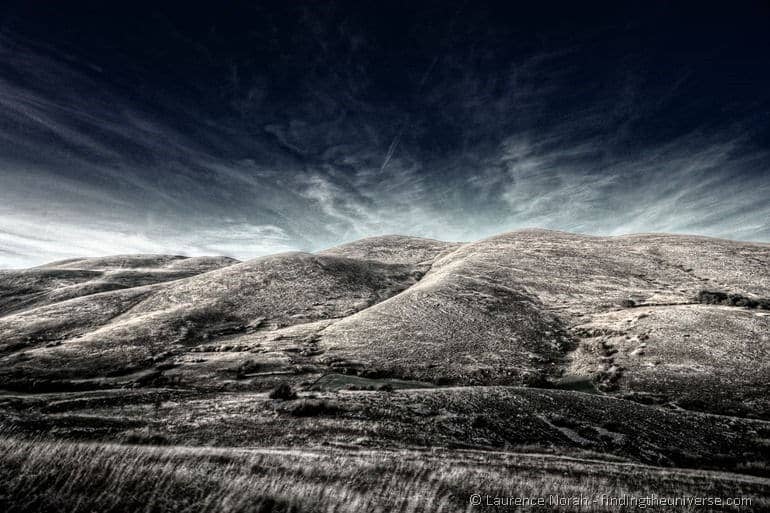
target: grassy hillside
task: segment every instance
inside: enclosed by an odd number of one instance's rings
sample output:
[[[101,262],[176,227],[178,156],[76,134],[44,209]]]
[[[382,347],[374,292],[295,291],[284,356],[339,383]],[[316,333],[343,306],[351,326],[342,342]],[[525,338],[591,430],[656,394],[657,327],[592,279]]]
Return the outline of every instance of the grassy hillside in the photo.
[[[4,464],[0,469],[0,508],[10,513],[66,510],[73,513],[95,511],[128,513],[141,511],[168,512],[188,511],[209,512],[356,512],[368,511],[437,512],[514,510],[506,507],[488,506],[486,496],[542,497],[548,501],[583,495],[590,504],[580,507],[555,505],[532,510],[603,512],[634,511],[638,509],[610,505],[604,496],[690,496],[750,499],[753,512],[770,508],[770,484],[768,480],[721,473],[686,470],[671,471],[646,466],[544,455],[463,451],[382,451],[331,449],[320,451],[275,448],[270,450],[102,445],[19,441],[8,439],[0,441]],[[680,507],[676,512],[740,511],[732,508]],[[470,500],[475,493],[485,498],[483,504],[471,507]],[[671,511],[668,507],[652,506],[645,511]],[[93,484],[99,482],[102,492],[95,494]]]
[[[580,392],[506,387],[459,387],[382,391],[301,392],[296,400],[272,400],[267,393],[200,393],[170,389],[124,392],[119,390],[81,393],[7,396],[0,406],[0,421],[15,432],[77,440],[148,440],[180,445],[213,445],[321,447],[327,445],[387,448],[424,446],[505,449],[536,447],[561,454],[596,453],[646,464],[722,469],[770,477],[770,422],[666,409]]]
[[[266,389],[281,375],[296,384],[330,373],[431,382],[437,385],[478,385],[501,384],[550,386],[572,377],[594,381],[599,392],[717,412],[733,412],[765,419],[768,410],[760,390],[767,371],[761,364],[751,373],[737,373],[739,366],[758,361],[750,355],[767,350],[766,331],[763,302],[769,288],[770,246],[679,236],[590,237],[540,230],[523,230],[468,244],[452,244],[419,238],[388,236],[355,241],[317,254],[289,253],[238,263],[226,259],[144,255],[72,260],[2,275],[4,313],[0,311],[0,385],[19,390],[89,389],[122,386],[179,386],[212,389]],[[723,397],[713,402],[684,392],[682,384],[706,375],[702,390],[720,391]],[[666,349],[658,341],[683,340],[690,335],[685,351]],[[732,300],[722,308],[698,300],[720,294]],[[728,355],[721,367],[705,363],[722,349]],[[694,333],[705,340],[695,357]],[[666,363],[649,370],[662,355]]]

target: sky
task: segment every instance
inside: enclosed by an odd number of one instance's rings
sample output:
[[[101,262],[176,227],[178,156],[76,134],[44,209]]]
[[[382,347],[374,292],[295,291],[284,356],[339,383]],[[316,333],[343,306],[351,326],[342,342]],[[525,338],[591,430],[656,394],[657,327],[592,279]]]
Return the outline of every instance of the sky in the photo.
[[[765,1],[735,1],[714,9],[688,2],[470,2],[305,2],[101,2],[5,1],[0,8],[0,268],[26,267],[68,257],[131,253],[222,254],[244,259],[290,250],[312,251],[368,236],[396,233],[467,242],[522,227],[538,227],[601,235],[667,231],[770,243],[770,8]]]

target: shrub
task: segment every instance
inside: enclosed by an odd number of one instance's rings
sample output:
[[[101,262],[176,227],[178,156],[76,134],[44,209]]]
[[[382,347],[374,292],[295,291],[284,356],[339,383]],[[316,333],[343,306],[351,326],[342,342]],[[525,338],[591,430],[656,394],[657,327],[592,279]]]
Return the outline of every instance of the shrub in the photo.
[[[522,374],[522,384],[527,387],[534,388],[551,388],[552,385],[548,378],[547,374],[541,370],[534,370],[532,371],[527,371]]]
[[[302,417],[336,413],[340,410],[337,405],[326,400],[308,399],[303,399],[303,400],[296,402],[285,410],[288,413],[293,416]]]
[[[478,429],[487,429],[492,427],[493,423],[488,419],[486,415],[477,414],[472,417],[471,424],[473,428]]]
[[[269,392],[269,398],[273,399],[284,400],[293,400],[297,398],[297,394],[288,383],[281,383]]]
[[[770,299],[754,299],[738,294],[730,294],[719,291],[700,290],[696,298],[697,303],[743,307],[754,309],[758,308],[763,309],[770,309]]]
[[[170,443],[166,436],[160,433],[153,431],[148,428],[142,428],[124,432],[119,438],[122,443],[133,445],[167,445]]]
[[[256,371],[259,367],[258,363],[251,359],[249,359],[240,363],[235,370],[236,378],[239,379],[244,379],[248,373]]]

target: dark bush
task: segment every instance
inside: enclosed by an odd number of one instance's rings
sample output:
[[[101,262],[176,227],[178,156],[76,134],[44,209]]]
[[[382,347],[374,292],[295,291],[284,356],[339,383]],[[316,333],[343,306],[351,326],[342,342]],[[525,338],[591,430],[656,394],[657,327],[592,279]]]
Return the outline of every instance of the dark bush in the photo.
[[[236,378],[238,379],[242,379],[246,378],[248,373],[254,372],[259,369],[259,364],[252,360],[251,358],[240,363],[235,370]]]
[[[119,438],[121,443],[133,445],[167,445],[170,443],[166,436],[158,432],[152,431],[148,428],[144,428],[124,432]]]
[[[770,299],[754,299],[738,294],[730,294],[719,291],[713,291],[701,290],[696,297],[697,303],[729,306],[744,307],[754,309],[758,308],[763,309],[770,309]]]
[[[728,296],[726,293],[717,291],[711,291],[701,290],[696,297],[696,301],[703,304],[722,304],[727,301]]]
[[[275,387],[269,394],[269,398],[273,399],[286,400],[293,400],[297,398],[297,394],[288,383],[282,383]]]
[[[536,388],[552,388],[552,384],[548,378],[548,376],[542,371],[527,371],[522,374],[522,384],[527,387]]]
[[[494,425],[486,415],[477,414],[473,416],[471,424],[473,428],[478,429],[488,429],[493,427]]]
[[[302,417],[313,416],[327,414],[336,414],[339,410],[337,405],[325,400],[309,399],[304,399],[293,404],[285,410],[285,411],[293,416]]]

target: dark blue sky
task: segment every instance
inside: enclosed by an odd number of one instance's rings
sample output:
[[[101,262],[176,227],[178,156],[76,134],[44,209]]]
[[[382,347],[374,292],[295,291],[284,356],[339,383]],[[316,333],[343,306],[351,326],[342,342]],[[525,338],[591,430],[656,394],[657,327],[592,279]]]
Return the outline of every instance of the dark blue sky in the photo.
[[[0,267],[28,265],[66,256],[124,252],[223,253],[242,258],[289,249],[315,249],[368,235],[399,233],[458,240],[476,239],[510,229],[535,226],[598,234],[659,231],[692,233],[770,242],[770,8],[766,2],[733,2],[716,9],[680,2],[536,3],[537,7],[511,2],[224,2],[205,6],[60,2],[24,1],[3,3],[0,27]]]

